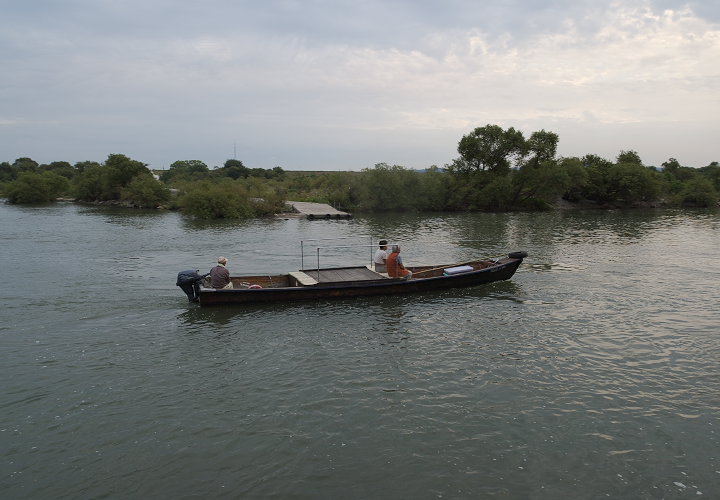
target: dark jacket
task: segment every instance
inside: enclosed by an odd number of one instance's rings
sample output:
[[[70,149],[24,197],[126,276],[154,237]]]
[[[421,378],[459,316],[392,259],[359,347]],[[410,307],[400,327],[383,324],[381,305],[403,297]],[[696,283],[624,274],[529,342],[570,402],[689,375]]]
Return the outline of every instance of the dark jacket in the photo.
[[[195,270],[187,270],[182,272],[178,273],[176,285],[180,286],[184,284],[191,284],[200,280],[204,277]]]
[[[210,273],[211,279],[211,286],[217,289],[225,287],[230,281],[230,274],[227,268],[221,265],[217,265],[211,269]]]

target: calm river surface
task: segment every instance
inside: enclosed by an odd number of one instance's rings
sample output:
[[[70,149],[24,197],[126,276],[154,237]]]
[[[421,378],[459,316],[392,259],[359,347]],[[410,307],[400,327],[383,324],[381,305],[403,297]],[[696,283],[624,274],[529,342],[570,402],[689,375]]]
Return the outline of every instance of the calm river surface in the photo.
[[[449,214],[359,218],[349,221],[266,220],[236,223],[197,223],[174,213],[126,211],[63,204],[39,207],[0,206],[1,296],[0,491],[1,498],[124,498],[429,499],[433,498],[590,499],[720,498],[720,213],[688,211],[592,211],[537,214]],[[300,239],[352,237],[361,245],[383,236],[401,243],[408,264],[447,263],[523,249],[530,254],[511,281],[467,289],[406,296],[213,309],[192,305],[175,285],[176,273],[192,267],[208,271],[219,254],[228,256],[231,272],[284,272],[300,268]],[[323,249],[323,265],[366,264],[371,251]]]

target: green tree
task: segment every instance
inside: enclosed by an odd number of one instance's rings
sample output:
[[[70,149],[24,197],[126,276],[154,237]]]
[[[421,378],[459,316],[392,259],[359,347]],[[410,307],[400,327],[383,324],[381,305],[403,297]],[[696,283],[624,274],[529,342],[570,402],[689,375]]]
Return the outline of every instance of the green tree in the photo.
[[[359,209],[375,212],[415,210],[419,202],[419,184],[418,173],[397,165],[390,166],[381,162],[371,169],[363,169],[362,174],[362,182],[357,185],[356,197]]]
[[[285,175],[285,171],[280,166],[276,166],[275,168],[274,166],[272,170],[273,174],[273,178],[280,179],[284,179]]]
[[[546,160],[538,164],[533,161],[516,172],[511,176],[513,195],[510,203],[512,207],[536,210],[550,208],[566,191],[570,185],[570,179],[565,168],[561,167],[556,160]]]
[[[515,192],[516,191],[512,183],[511,175],[495,176],[491,178],[489,182],[476,192],[473,198],[474,208],[492,211],[505,211],[510,209],[514,206]]]
[[[17,176],[17,170],[10,163],[6,162],[0,162],[0,182],[5,182],[14,180]]]
[[[249,169],[249,176],[252,177],[269,179],[273,177],[273,173],[272,170],[269,170],[261,168],[253,168]]]
[[[105,193],[112,199],[119,199],[122,188],[126,187],[135,176],[142,174],[152,174],[145,164],[137,160],[133,160],[122,154],[111,154],[105,162],[105,168],[107,169],[108,183],[107,187],[110,193]]]
[[[616,163],[610,167],[606,178],[609,197],[613,200],[621,201],[625,203],[634,203],[640,201],[652,201],[657,199],[660,193],[660,182],[656,170],[644,166],[640,157],[637,152],[630,150],[619,152]]]
[[[675,158],[671,158],[662,164],[665,172],[673,179],[681,182],[685,182],[693,178],[697,175],[698,171],[693,168],[682,166]]]
[[[708,178],[697,177],[688,181],[679,195],[679,200],[681,204],[685,205],[701,207],[713,207],[718,205],[718,193],[713,184]]]
[[[217,176],[224,177],[229,177],[233,179],[246,178],[250,176],[250,170],[239,160],[234,159],[230,159],[225,162],[223,167],[214,171]]]
[[[664,191],[673,197],[677,198],[684,186],[683,181],[678,178],[679,171],[683,168],[675,158],[671,158],[667,161],[662,163],[663,170],[662,173],[662,178],[664,182]]]
[[[20,173],[29,172],[38,172],[38,163],[31,159],[26,157],[15,159],[12,164],[5,162],[0,163],[0,182],[5,182],[15,180]]]
[[[17,169],[18,173],[23,172],[35,172],[38,170],[39,164],[35,161],[30,158],[26,157],[22,157],[15,160],[12,166]]]
[[[124,189],[130,184],[134,177],[152,175],[150,171],[144,163],[129,158],[121,154],[111,154],[103,165],[92,162],[86,162],[75,165],[78,171],[73,180],[73,188],[76,198],[85,201],[103,201],[120,200]]]
[[[243,188],[236,182],[228,178],[219,182],[203,181],[185,184],[179,199],[179,204],[184,213],[203,219],[216,219],[223,218],[232,219],[253,217],[255,214],[252,202]]]
[[[556,133],[545,131],[545,129],[532,133],[526,144],[526,150],[530,157],[525,166],[536,168],[547,162],[555,159],[559,137]]]
[[[588,173],[581,160],[575,157],[563,158],[559,163],[560,168],[564,170],[568,181],[563,194],[562,198],[568,201],[577,202],[583,198],[583,192],[586,190],[588,182]]]
[[[453,180],[445,184],[448,189],[446,206],[464,209],[506,210],[516,208],[545,208],[563,194],[570,181],[564,169],[559,167],[555,158],[559,137],[556,133],[543,130],[533,132],[526,141],[521,131],[510,128],[505,130],[496,125],[488,125],[474,129],[470,134],[462,137],[458,145],[459,157],[446,167]]]
[[[662,163],[663,171],[675,177],[677,173],[682,167],[678,161],[678,160],[674,158],[670,158],[665,162]]]
[[[705,167],[700,168],[699,170],[702,176],[706,178],[712,182],[715,189],[720,193],[720,164],[717,162],[713,162]]]
[[[105,196],[105,187],[107,178],[104,167],[98,163],[92,162],[85,162],[78,170],[77,174],[72,181],[72,191],[75,198],[82,201],[97,201],[107,199]]]
[[[276,182],[272,182],[263,178],[255,177],[249,177],[251,178],[234,181],[243,194],[249,201],[253,211],[256,216],[262,216],[271,215],[285,211],[286,199],[282,191]]]
[[[520,169],[514,172],[511,177],[513,194],[511,204],[514,208],[546,209],[562,195],[569,184],[569,180],[564,169],[560,168],[555,158],[558,141],[558,134],[542,130],[532,133],[526,144],[525,149],[528,159],[522,163]]]
[[[73,191],[77,199],[85,201],[105,201],[120,200],[124,189],[129,185],[133,178],[139,175],[153,175],[145,164],[121,154],[111,154],[103,165],[93,162],[85,162],[76,165],[77,172],[73,180]]]
[[[432,211],[439,211],[446,210],[449,206],[449,197],[450,181],[451,177],[446,173],[442,172],[437,166],[433,165],[418,176],[419,182],[419,192],[420,198],[418,206],[419,210]]]
[[[354,193],[356,192],[354,189],[359,174],[355,172],[333,172],[321,176],[322,181],[320,186],[328,203],[338,209],[343,208],[347,209],[353,206],[355,199]]]
[[[656,200],[660,192],[659,184],[654,171],[639,164],[635,163],[619,163],[610,167],[607,178],[608,182],[608,193],[609,200],[630,203],[641,201],[651,201]]]
[[[203,162],[199,160],[179,160],[181,161],[176,161],[170,165],[169,169],[160,174],[160,180],[165,183],[169,183],[180,180],[195,180],[208,179],[210,172],[208,166]]]
[[[77,171],[69,162],[63,161],[56,161],[46,165],[42,165],[38,168],[42,171],[47,171],[55,173],[64,177],[68,179],[72,179],[75,175]]]
[[[77,162],[74,166],[76,173],[82,173],[84,172],[86,168],[99,167],[101,167],[101,164],[97,162],[93,161],[80,161],[82,162]]]
[[[499,125],[488,125],[474,129],[470,134],[462,137],[458,145],[459,158],[453,162],[449,168],[455,173],[468,173],[482,171],[486,171],[502,175],[508,173],[511,167],[525,156],[528,147],[522,133],[511,127],[505,131]]]
[[[343,208],[347,209],[354,208],[357,200],[356,180],[364,175],[359,172],[341,172],[307,173],[292,172],[283,175],[281,179],[284,194],[286,199],[312,202],[327,203],[337,208]]]
[[[149,173],[136,175],[122,190],[122,194],[121,199],[141,208],[155,208],[169,201],[170,197],[170,191]]]
[[[596,155],[589,154],[583,157],[581,161],[586,169],[587,175],[587,182],[586,187],[582,193],[582,197],[596,202],[601,204],[612,201],[614,195],[610,184],[610,173],[613,163]]]
[[[637,152],[632,150],[627,151],[623,150],[619,154],[616,160],[616,164],[630,164],[642,166],[643,164],[641,159]]]
[[[15,180],[11,181],[6,185],[5,192],[9,202],[15,204],[42,203],[54,201],[68,189],[69,183],[66,178],[52,172],[40,172],[27,171],[19,173]]]

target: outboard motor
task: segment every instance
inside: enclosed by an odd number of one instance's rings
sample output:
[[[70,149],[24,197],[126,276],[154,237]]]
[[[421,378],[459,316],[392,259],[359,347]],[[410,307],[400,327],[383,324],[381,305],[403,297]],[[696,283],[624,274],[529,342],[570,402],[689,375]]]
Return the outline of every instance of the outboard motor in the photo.
[[[200,275],[198,270],[187,270],[179,272],[178,275],[176,285],[180,287],[186,294],[190,302],[199,302],[200,282],[206,275]]]

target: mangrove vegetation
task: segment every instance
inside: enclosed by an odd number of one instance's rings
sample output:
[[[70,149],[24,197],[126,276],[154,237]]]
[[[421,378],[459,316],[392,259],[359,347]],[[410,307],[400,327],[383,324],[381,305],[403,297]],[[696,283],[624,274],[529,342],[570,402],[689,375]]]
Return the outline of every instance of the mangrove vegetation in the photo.
[[[27,157],[0,163],[0,195],[13,204],[46,203],[65,198],[88,203],[110,203],[133,207],[174,209],[199,218],[244,218],[270,215],[284,211],[286,200],[328,203],[337,208],[355,212],[442,211],[486,211],[547,210],[557,206],[606,207],[673,206],[717,207],[720,190],[720,166],[716,161],[700,168],[685,167],[672,157],[659,166],[646,166],[634,150],[621,151],[613,161],[589,153],[582,157],[557,157],[558,134],[542,130],[526,136],[515,128],[504,129],[496,124],[475,128],[458,142],[458,157],[442,167],[432,166],[422,171],[382,163],[358,172],[340,171],[295,172],[276,167],[271,169],[249,168],[237,159],[227,160],[222,166],[210,168],[201,160],[178,160],[166,170],[153,172],[143,163],[121,154],[112,154],[102,163],[87,161],[72,164],[62,161],[40,164]]]

